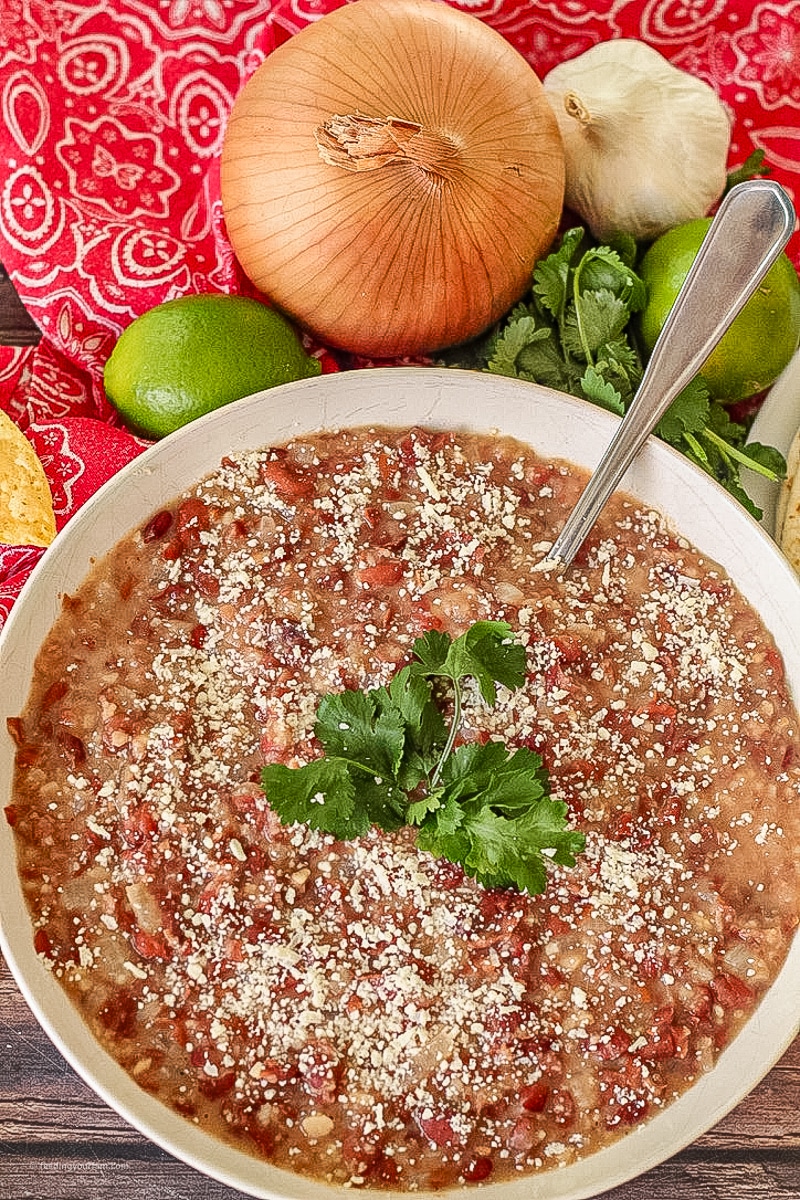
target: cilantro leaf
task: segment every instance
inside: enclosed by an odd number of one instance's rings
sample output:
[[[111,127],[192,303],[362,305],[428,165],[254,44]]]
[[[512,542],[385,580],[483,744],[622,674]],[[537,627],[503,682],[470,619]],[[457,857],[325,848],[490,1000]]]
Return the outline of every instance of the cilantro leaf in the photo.
[[[639,355],[629,336],[630,317],[646,303],[644,284],[632,268],[636,248],[631,239],[618,239],[618,247],[589,246],[582,226],[565,231],[559,246],[536,264],[528,297],[514,307],[488,337],[482,337],[443,361],[452,365],[468,365],[491,372],[528,380],[582,397],[620,414],[629,403],[642,375]]]
[[[606,344],[597,358],[594,365],[597,372],[606,382],[611,384],[620,394],[625,410],[631,401],[641,379],[642,373],[638,359],[626,339],[622,338],[620,340]],[[591,395],[586,391],[586,398],[591,399]]]
[[[534,270],[532,287],[534,294],[544,309],[559,322],[563,319],[569,296],[569,284],[571,276],[572,262],[584,237],[584,230],[580,227],[574,227],[564,233],[559,248],[548,256],[538,262]]]
[[[520,352],[517,362],[517,373],[520,378],[559,390],[575,393],[581,373],[582,365],[571,357],[564,356],[554,331],[547,328],[546,335],[528,343]]]
[[[261,782],[270,804],[284,824],[305,823],[311,828],[331,833],[344,840],[360,836],[367,832],[370,822],[368,813],[356,805],[354,784],[345,764],[339,760],[322,758],[313,761],[300,768],[291,769],[281,764],[268,764],[262,769]]]
[[[503,742],[492,740],[485,742],[467,742],[459,746],[449,759],[442,773],[443,784],[450,789],[451,794],[461,796],[477,794],[485,788],[493,773],[502,769],[508,758],[508,750]]]
[[[536,848],[551,861],[567,866],[575,866],[576,856],[585,850],[585,835],[568,827],[566,820],[568,809],[566,803],[548,796],[542,798],[535,806],[531,806],[527,812],[516,820],[517,831],[521,850]]]
[[[546,885],[546,864],[551,861],[568,866],[575,866],[575,856],[585,849],[585,840],[582,834],[565,828],[566,804],[550,799],[542,801],[523,815],[508,823],[513,826],[513,845],[498,864],[510,883],[533,894],[540,892]]]
[[[395,707],[403,722],[405,731],[403,754],[396,775],[399,785],[411,793],[428,774],[431,764],[437,760],[447,739],[447,726],[440,710],[433,698],[431,684],[426,678],[414,674],[410,667],[405,667],[393,677],[388,689],[378,689],[378,697],[386,696],[386,701]]]
[[[620,393],[614,385],[605,379],[596,367],[588,366],[581,379],[582,389],[586,397],[601,407],[621,416],[625,413],[625,407]]]
[[[591,248],[585,253],[575,270],[575,286],[583,293],[594,291],[606,291],[612,294],[623,303],[629,314],[645,308],[647,297],[646,286],[629,263],[624,261],[618,252],[605,244]]]
[[[641,379],[642,371],[639,359],[635,351],[625,337],[608,342],[603,348],[603,356],[598,361],[597,365],[605,361],[607,370],[615,369],[619,373],[620,379],[624,379],[627,391],[631,398]]]
[[[351,772],[357,806],[366,816],[369,825],[374,825],[386,831],[401,829],[407,822],[408,800],[406,790],[392,781],[362,773]]]
[[[566,350],[591,362],[603,346],[618,339],[625,328],[629,318],[629,311],[623,300],[607,289],[583,292],[580,298],[580,303],[573,306],[565,321],[563,343]]]
[[[786,478],[787,468],[786,458],[775,448],[757,442],[747,441],[744,446],[745,456],[748,461],[744,464],[750,469],[766,475],[774,481],[778,481]]]
[[[727,408],[715,401],[710,404],[707,424],[708,428],[717,434],[725,441],[732,445],[739,446],[743,444],[746,436],[746,430],[745,426],[733,420]]]
[[[411,672],[432,675],[449,680],[453,686],[453,714],[447,740],[429,781],[432,788],[438,785],[444,766],[452,752],[461,717],[462,697],[461,681],[468,676],[474,677],[487,704],[494,705],[496,701],[496,682],[514,689],[522,685],[525,676],[526,658],[524,647],[513,639],[511,628],[505,621],[477,621],[467,631],[453,642],[445,635],[433,631],[416,640],[412,649],[418,661],[410,666]],[[449,643],[445,652],[443,637]]]
[[[488,805],[484,805],[474,813],[467,816],[464,823],[464,832],[469,838],[470,846],[463,865],[469,874],[483,881],[489,881],[490,886],[506,886],[517,882],[516,877],[519,871],[519,853],[517,845],[518,821],[509,819],[497,813]],[[546,883],[545,871],[537,862],[536,883]],[[534,870],[532,862],[528,870]]]
[[[330,758],[338,758],[357,770],[380,777],[395,778],[403,754],[405,727],[401,712],[390,702],[383,702],[380,694],[347,690],[342,693],[325,695],[319,704],[314,732]]]
[[[397,782],[405,747],[405,725],[401,711],[388,696],[377,691],[366,693],[349,690],[324,696],[318,707],[315,734],[327,755],[294,770],[270,763],[262,770],[262,785],[269,801],[284,823],[299,821],[344,839],[360,836],[374,823],[385,829],[398,829],[404,824],[405,796]]]
[[[435,813],[442,808],[442,799],[440,791],[424,795],[420,799],[409,804],[406,815],[408,824],[421,826],[430,815]]]
[[[634,269],[639,251],[638,245],[635,239],[630,233],[619,232],[609,237],[608,248],[616,253],[625,266]]]
[[[764,514],[750,498],[740,481],[740,467],[746,467],[777,482],[785,476],[786,466],[784,458],[776,449],[756,443],[746,443],[747,427],[732,420],[728,411],[720,404],[710,401],[707,386],[700,375],[682,391],[657,426],[657,434],[685,454],[688,458],[714,478],[757,520]]]
[[[448,761],[442,775],[442,781],[448,795],[455,795],[461,802],[487,799],[490,792],[492,805],[508,813],[524,809],[547,793],[549,786],[548,774],[539,755],[523,746],[510,753],[504,742],[491,740],[485,743],[465,743],[458,747]]]
[[[517,748],[493,773],[491,781],[491,803],[496,810],[500,810],[507,816],[529,809],[534,802],[546,797],[549,793],[549,776],[540,756],[527,748]]]
[[[407,732],[412,730],[420,744],[426,741],[435,742],[440,735],[443,741],[445,727],[441,714],[433,700],[430,686],[425,679],[413,673],[409,667],[405,667],[393,677],[387,689],[382,688],[376,689],[376,696],[381,698],[381,703],[394,706],[402,718]]]
[[[496,703],[496,683],[500,683],[512,690],[519,688],[524,681],[526,672],[526,655],[524,647],[514,639],[510,624],[502,621],[480,621],[473,624],[467,632],[453,642],[442,670],[455,680],[471,674],[477,681],[483,698],[490,706]]]
[[[423,669],[421,673],[417,664],[412,664],[412,673],[417,674],[422,673],[432,675],[440,674],[453,642],[448,635],[438,630],[431,630],[415,640],[411,651]]]
[[[497,374],[516,377],[518,373],[518,360],[523,351],[536,342],[544,340],[549,336],[547,328],[537,329],[536,320],[531,314],[524,314],[513,320],[496,339],[489,362],[489,370]]]
[[[512,630],[508,623],[501,621],[478,621],[463,635],[451,642],[447,635],[431,631],[415,642],[413,650],[419,662],[412,665],[412,670],[441,676],[455,683],[467,676],[475,677],[486,704],[493,705],[496,701],[495,683],[501,683],[513,690],[521,686],[524,681],[526,669],[525,648],[513,639]],[[443,647],[442,638],[448,643],[447,648]]]
[[[701,378],[697,377],[684,388],[670,406],[658,424],[656,431],[661,438],[672,445],[681,448],[681,441],[685,432],[696,433],[702,431],[708,421],[710,406],[708,387]]]
[[[466,816],[465,811],[453,796],[445,798],[436,811],[431,820],[424,821],[418,830],[417,837],[417,844],[419,848],[435,856],[445,858],[454,863],[464,866],[472,845],[472,839],[465,828]]]

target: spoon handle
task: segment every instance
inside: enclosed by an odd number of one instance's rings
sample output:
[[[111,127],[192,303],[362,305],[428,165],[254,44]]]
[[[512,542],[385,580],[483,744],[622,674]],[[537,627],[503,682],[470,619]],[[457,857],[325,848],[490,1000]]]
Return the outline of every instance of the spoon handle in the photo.
[[[602,509],[647,438],[678,394],[694,377],[721,337],[755,290],[782,251],[793,230],[796,215],[784,190],[772,180],[754,179],[735,186],[723,200],[657,340],[638,389],[616,433],[546,558],[564,570],[572,561]]]

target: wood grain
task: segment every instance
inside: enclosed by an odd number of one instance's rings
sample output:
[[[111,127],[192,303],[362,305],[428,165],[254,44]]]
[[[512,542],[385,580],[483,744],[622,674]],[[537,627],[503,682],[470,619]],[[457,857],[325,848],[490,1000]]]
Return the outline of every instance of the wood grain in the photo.
[[[36,346],[41,339],[41,331],[23,306],[14,286],[4,267],[0,263],[0,346]]]
[[[4,961],[0,959],[0,1200],[111,1200],[124,1190],[125,1200],[242,1200],[243,1194],[203,1176],[175,1160],[140,1135],[110,1109],[83,1083],[45,1036],[24,1001]],[[638,1179],[605,1193],[606,1200],[774,1200],[800,1200],[800,1039],[740,1107],[686,1150]]]

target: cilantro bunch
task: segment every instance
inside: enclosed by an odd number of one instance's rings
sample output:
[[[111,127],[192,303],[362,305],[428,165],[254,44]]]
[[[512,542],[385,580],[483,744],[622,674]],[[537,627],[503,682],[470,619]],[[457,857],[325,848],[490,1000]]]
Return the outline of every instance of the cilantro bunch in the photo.
[[[557,250],[536,264],[531,291],[487,335],[445,354],[444,365],[483,370],[530,381],[581,397],[621,416],[626,411],[641,380],[643,367],[635,336],[633,316],[646,305],[646,287],[634,269],[638,250],[633,238],[621,237],[613,245],[590,245],[581,226],[566,231]],[[657,427],[656,434],[710,474],[758,520],[762,515],[740,483],[739,472],[743,465],[776,482],[785,476],[786,463],[778,450],[755,443],[746,444],[747,427],[732,420],[726,409],[711,398],[704,382],[698,376],[678,396]]]
[[[571,867],[586,843],[583,835],[567,826],[567,805],[550,797],[548,774],[539,755],[525,748],[509,749],[502,741],[456,743],[461,725],[464,681],[472,676],[488,706],[496,704],[498,683],[514,690],[523,684],[526,666],[525,653],[506,622],[478,621],[457,640],[435,630],[414,641],[413,661],[398,672],[388,685],[363,692],[351,690],[325,696],[319,704],[314,731],[325,755],[295,769],[274,763],[262,768],[262,785],[270,805],[285,824],[301,822],[345,840],[363,836],[373,825],[390,832],[406,825],[416,827],[419,848],[463,866],[465,872],[487,887],[512,886],[536,895],[546,888],[546,859]],[[450,709],[449,721],[444,718],[443,703]]]

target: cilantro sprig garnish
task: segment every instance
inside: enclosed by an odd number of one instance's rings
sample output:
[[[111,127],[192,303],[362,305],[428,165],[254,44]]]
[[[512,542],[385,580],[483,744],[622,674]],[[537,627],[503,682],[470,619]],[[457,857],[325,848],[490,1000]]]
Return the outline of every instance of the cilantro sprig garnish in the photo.
[[[416,827],[419,848],[463,866],[465,872],[487,887],[512,886],[536,895],[546,889],[546,861],[572,866],[585,844],[584,836],[567,825],[567,805],[550,795],[549,776],[540,756],[527,748],[509,749],[502,741],[456,743],[461,729],[465,681],[474,678],[484,702],[491,707],[497,703],[497,684],[514,691],[524,683],[526,653],[505,621],[478,621],[456,640],[434,630],[417,639],[412,647],[413,661],[394,676],[389,685],[364,691],[348,690],[321,698],[313,731],[325,754],[296,769],[271,763],[262,770],[262,787],[271,806],[285,824],[300,822],[346,841],[364,835],[373,825],[390,832],[406,825]],[[443,707],[451,709],[446,720]]]
[[[642,378],[642,361],[634,335],[633,318],[646,304],[646,287],[634,268],[639,249],[633,239],[622,236],[612,245],[589,245],[583,227],[566,230],[557,249],[537,264],[529,294],[483,337],[443,355],[445,365],[477,369],[530,381],[575,395],[622,416],[627,409]],[[758,520],[763,515],[740,483],[740,467],[748,468],[776,482],[785,477],[786,463],[778,450],[747,441],[747,428],[731,419],[723,406],[711,399],[703,379],[698,377],[677,396],[655,433],[712,476]],[[763,172],[761,161],[753,157],[741,170]]]

